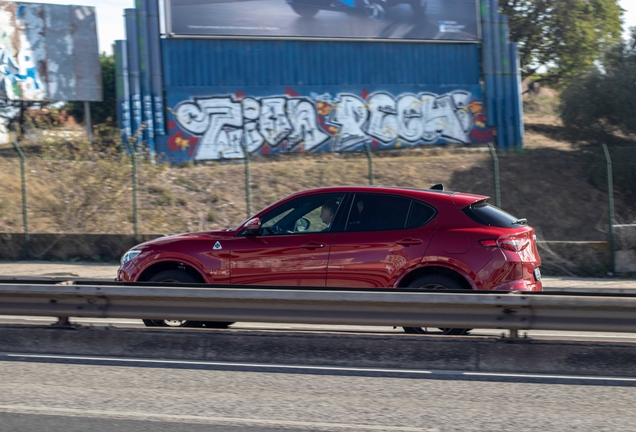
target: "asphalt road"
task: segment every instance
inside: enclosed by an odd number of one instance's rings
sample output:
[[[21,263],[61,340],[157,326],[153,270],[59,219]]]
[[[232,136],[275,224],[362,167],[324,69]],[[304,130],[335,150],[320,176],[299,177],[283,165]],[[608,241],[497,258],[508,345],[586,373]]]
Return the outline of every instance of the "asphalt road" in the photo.
[[[65,359],[7,357],[0,354],[0,376],[3,380],[0,395],[0,431],[173,431],[422,431],[607,430],[635,430],[636,418],[633,402],[636,398],[636,380],[522,375],[470,374],[454,372],[379,370],[358,371],[335,368],[327,370],[309,367],[289,372],[275,366],[269,367],[178,362],[174,363],[114,362],[78,358],[71,363]]]
[[[220,35],[322,37],[409,39],[477,40],[478,31],[477,18],[478,11],[474,0],[429,0],[425,15],[416,16],[408,4],[401,4],[394,7],[387,7],[384,20],[377,21],[371,20],[363,13],[350,14],[341,11],[321,10],[312,18],[301,17],[283,0],[210,1],[190,0],[172,0],[172,33],[184,35]],[[338,0],[322,0],[323,4],[339,3]],[[452,28],[448,25],[440,26],[440,22],[453,21]]]

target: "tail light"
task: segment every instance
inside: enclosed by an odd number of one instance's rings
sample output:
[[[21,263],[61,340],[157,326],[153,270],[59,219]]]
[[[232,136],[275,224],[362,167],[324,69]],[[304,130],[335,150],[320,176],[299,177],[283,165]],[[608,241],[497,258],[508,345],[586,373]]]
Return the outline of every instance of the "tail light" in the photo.
[[[524,234],[517,234],[503,235],[496,239],[488,239],[480,240],[480,245],[487,247],[499,247],[499,248],[515,252],[521,252],[530,245],[530,240],[527,234],[523,233]]]

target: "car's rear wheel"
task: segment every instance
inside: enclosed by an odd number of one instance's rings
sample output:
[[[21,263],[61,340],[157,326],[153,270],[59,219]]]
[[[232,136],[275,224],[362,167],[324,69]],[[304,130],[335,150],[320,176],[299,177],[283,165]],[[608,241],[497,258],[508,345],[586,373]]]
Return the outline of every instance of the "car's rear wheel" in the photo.
[[[315,16],[319,11],[319,9],[311,7],[293,4],[289,4],[294,12],[298,15],[302,17],[309,18]]]
[[[198,283],[198,281],[191,275],[183,271],[177,270],[169,270],[158,273],[149,279],[149,282],[174,283]],[[204,323],[200,321],[184,320],[152,320],[144,319],[143,321],[146,326],[152,327],[156,326],[163,327],[202,327]]]
[[[431,274],[420,277],[408,285],[409,288],[414,288],[430,290],[461,290],[465,288],[460,283],[448,276],[436,274]],[[449,335],[463,335],[467,334],[473,329],[440,328],[442,334]],[[416,327],[403,327],[405,332],[411,334],[425,334],[429,333],[426,328]]]

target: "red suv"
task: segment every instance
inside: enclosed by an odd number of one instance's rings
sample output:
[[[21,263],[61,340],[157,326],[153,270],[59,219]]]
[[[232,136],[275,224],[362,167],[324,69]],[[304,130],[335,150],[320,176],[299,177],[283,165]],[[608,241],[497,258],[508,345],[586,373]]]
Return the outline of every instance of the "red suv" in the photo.
[[[397,287],[461,290],[508,290],[541,291],[540,261],[534,232],[525,219],[519,219],[488,203],[485,196],[445,191],[440,184],[428,189],[362,186],[327,187],[299,192],[272,204],[236,228],[220,231],[181,234],[156,239],[136,246],[123,256],[117,279],[121,281],[143,281],[188,283],[380,288]],[[226,326],[231,323],[172,322],[160,320],[145,320],[146,325]],[[464,334],[466,329],[443,329],[445,333]],[[423,329],[405,328],[406,332],[421,333]]]

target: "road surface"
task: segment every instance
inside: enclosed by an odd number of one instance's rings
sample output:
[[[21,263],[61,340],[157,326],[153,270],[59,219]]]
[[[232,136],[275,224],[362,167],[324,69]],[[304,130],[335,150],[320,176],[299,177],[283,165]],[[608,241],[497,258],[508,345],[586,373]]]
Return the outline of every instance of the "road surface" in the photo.
[[[304,368],[287,371],[282,367],[159,361],[152,363],[127,359],[120,362],[84,359],[9,357],[0,354],[0,375],[3,381],[0,396],[0,431],[133,431],[358,431],[455,431],[586,430],[595,431],[634,430],[636,418],[633,402],[636,398],[636,380],[502,374],[470,374],[448,371],[353,370],[349,368]]]

